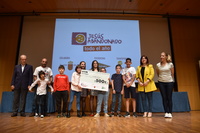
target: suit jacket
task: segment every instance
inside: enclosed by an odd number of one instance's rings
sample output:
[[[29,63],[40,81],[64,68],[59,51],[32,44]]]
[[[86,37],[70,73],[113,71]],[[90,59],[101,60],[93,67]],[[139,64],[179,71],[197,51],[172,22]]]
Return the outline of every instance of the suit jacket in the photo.
[[[11,85],[13,85],[16,87],[13,89],[18,89],[22,88],[24,89],[28,89],[28,86],[32,84],[33,80],[33,67],[30,65],[26,64],[24,68],[24,70],[22,73],[22,65],[20,64],[21,65],[16,65],[14,69],[13,77],[12,78]]]
[[[153,80],[154,74],[154,72],[153,65],[149,64],[149,65],[145,67],[144,74],[144,79],[142,79],[141,70],[142,67],[140,66],[137,67],[136,75],[136,79],[137,79],[139,78],[142,83],[143,81],[143,83],[147,81],[149,79],[150,81],[146,87],[142,86],[141,87],[139,83],[138,86],[138,91],[142,91],[142,92],[146,91],[144,92],[149,92],[157,90],[157,89]]]

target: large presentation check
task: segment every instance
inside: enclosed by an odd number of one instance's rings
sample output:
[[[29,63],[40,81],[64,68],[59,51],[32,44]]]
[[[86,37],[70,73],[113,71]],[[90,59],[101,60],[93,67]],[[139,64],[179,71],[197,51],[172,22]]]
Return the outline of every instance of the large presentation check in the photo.
[[[84,88],[103,91],[108,91],[109,86],[109,82],[110,74],[108,73],[97,72],[89,70],[83,70],[81,71],[80,84],[82,88]]]

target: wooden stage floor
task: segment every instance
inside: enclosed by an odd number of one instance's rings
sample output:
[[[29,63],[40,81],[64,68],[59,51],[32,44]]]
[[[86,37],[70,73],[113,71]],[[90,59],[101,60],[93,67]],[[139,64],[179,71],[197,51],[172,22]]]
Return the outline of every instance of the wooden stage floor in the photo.
[[[56,112],[49,117],[42,118],[28,117],[19,117],[21,116],[14,117],[10,117],[11,113],[0,113],[0,133],[41,133],[39,132],[46,133],[80,133],[78,132],[85,133],[142,133],[200,133],[200,111],[190,111],[192,112],[177,113],[173,113],[173,118],[171,119],[163,117],[164,113],[154,113],[152,118],[143,118],[141,113],[138,118],[129,117],[131,118],[117,117],[106,117],[102,116],[98,118],[90,117],[90,116],[79,118],[76,117],[76,113],[73,113],[71,118],[56,118]]]

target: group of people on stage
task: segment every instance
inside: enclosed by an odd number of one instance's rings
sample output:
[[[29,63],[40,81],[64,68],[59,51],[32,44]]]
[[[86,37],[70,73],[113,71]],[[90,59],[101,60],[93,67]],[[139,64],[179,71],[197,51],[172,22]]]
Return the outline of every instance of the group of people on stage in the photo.
[[[130,58],[127,58],[125,62],[126,66],[123,70],[121,65],[117,64],[115,68],[116,73],[112,74],[111,79],[112,80],[108,79],[111,86],[112,100],[110,113],[108,115],[108,103],[109,91],[101,91],[83,88],[79,84],[81,74],[81,70],[86,69],[86,62],[82,61],[76,66],[75,71],[72,75],[71,82],[71,88],[69,81],[68,76],[64,74],[65,68],[62,64],[58,68],[59,74],[55,75],[54,80],[53,79],[53,74],[51,68],[47,67],[47,59],[43,58],[41,62],[41,66],[37,67],[33,73],[33,66],[26,64],[27,55],[20,55],[20,64],[15,66],[11,84],[11,88],[14,92],[13,108],[13,112],[11,118],[17,116],[19,110],[21,116],[26,117],[25,112],[26,96],[28,91],[35,91],[32,108],[32,112],[29,116],[42,117],[48,116],[47,111],[47,106],[48,98],[47,92],[49,87],[54,96],[55,96],[57,112],[57,117],[71,117],[70,111],[74,100],[74,96],[76,96],[77,117],[86,116],[85,110],[86,106],[86,99],[90,94],[90,99],[88,104],[90,105],[90,116],[100,117],[102,102],[104,103],[103,108],[105,118],[106,117],[119,116],[130,117],[130,113],[129,104],[132,102],[133,111],[132,116],[137,118],[136,107],[136,89],[135,80],[139,81],[138,82],[138,91],[140,94],[142,100],[142,104],[144,112],[143,117],[152,117],[152,104],[153,100],[152,96],[153,91],[157,90],[156,86],[153,79],[154,77],[154,70],[153,65],[149,63],[148,56],[142,55],[140,59],[140,64],[136,69],[131,66],[132,63]],[[169,54],[162,52],[160,56],[161,60],[156,66],[156,70],[158,77],[158,83],[162,98],[165,113],[164,118],[172,118],[172,97],[173,87],[174,67]],[[99,64],[97,60],[94,60],[92,63],[91,71],[94,71],[106,73],[106,68],[99,68]],[[124,95],[126,108],[126,112],[123,116],[121,113],[121,109],[122,95]],[[97,103],[96,113],[95,114],[94,103],[96,97]],[[68,96],[70,92],[70,99],[68,104]],[[118,104],[116,112],[115,110],[116,102]]]

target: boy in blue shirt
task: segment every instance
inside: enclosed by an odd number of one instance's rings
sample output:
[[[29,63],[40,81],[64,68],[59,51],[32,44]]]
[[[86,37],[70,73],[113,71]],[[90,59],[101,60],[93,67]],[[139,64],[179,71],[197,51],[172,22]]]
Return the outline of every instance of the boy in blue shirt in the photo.
[[[112,75],[111,79],[112,81],[111,80],[112,86],[112,97],[111,112],[110,117],[114,116],[116,101],[116,97],[118,101],[117,116],[121,117],[122,116],[120,112],[121,112],[121,103],[122,95],[124,90],[122,89],[124,88],[123,85],[123,81],[122,74],[120,73],[122,68],[121,65],[117,64],[119,65],[116,65],[115,70],[116,68],[116,73]]]

